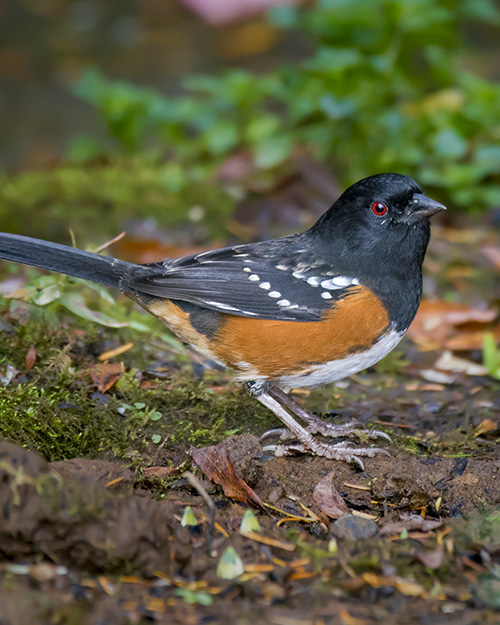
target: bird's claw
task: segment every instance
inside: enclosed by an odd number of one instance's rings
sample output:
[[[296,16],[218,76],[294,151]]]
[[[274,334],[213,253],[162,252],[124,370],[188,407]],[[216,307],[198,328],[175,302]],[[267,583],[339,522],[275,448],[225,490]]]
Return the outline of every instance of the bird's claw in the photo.
[[[306,453],[333,460],[337,460],[356,463],[364,471],[364,464],[359,457],[373,457],[378,454],[391,455],[388,451],[382,448],[374,447],[365,447],[357,448],[348,442],[343,442],[335,444],[323,443],[316,440],[308,442],[303,442],[299,441],[283,444],[268,445],[262,448],[264,452],[271,452],[277,457],[281,457],[298,453]]]

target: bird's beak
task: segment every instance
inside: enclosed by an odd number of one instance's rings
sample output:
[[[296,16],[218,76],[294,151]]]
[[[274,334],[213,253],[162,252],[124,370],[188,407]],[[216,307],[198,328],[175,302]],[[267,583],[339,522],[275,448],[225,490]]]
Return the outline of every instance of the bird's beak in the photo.
[[[446,207],[442,204],[430,198],[423,194],[415,193],[410,203],[408,218],[410,222],[414,222],[429,218],[439,212],[446,210]]]

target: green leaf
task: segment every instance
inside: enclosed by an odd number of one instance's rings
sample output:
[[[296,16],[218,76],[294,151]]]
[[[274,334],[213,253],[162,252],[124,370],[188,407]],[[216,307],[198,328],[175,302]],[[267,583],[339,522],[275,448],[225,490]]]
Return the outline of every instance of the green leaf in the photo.
[[[61,291],[58,284],[52,284],[41,290],[36,295],[32,297],[32,301],[39,306],[43,306],[51,303],[55,301],[61,297]]]
[[[198,525],[198,522],[195,516],[191,507],[190,506],[186,506],[184,510],[183,515],[181,520],[181,524],[183,527],[188,526],[194,526]]]
[[[259,143],[255,149],[254,154],[255,162],[258,167],[264,169],[268,169],[276,166],[280,164],[290,156],[292,149],[292,140],[290,136],[286,135],[282,135],[267,139]]]
[[[483,340],[483,363],[484,365],[492,376],[500,378],[500,351],[497,345],[494,335],[490,333],[485,333]]]
[[[240,557],[233,547],[228,546],[223,553],[218,563],[216,572],[218,577],[222,579],[235,579],[244,573],[244,566]]]
[[[162,440],[162,436],[158,434],[153,434],[151,437],[152,442],[155,444],[159,444]]]
[[[88,308],[82,295],[78,293],[64,293],[59,299],[60,304],[74,314],[84,319],[98,323],[104,326],[117,328],[122,327],[128,327],[129,323],[119,321],[105,314]]]
[[[258,520],[255,515],[251,510],[247,510],[244,515],[241,522],[240,526],[240,530],[242,533],[253,532],[260,532],[261,530]]]
[[[199,604],[204,606],[208,606],[212,605],[213,601],[213,597],[209,593],[202,591],[195,591],[185,588],[180,588],[175,590],[175,595],[183,598],[186,603],[191,604]]]
[[[465,155],[467,148],[467,143],[459,133],[451,129],[441,131],[433,138],[433,146],[436,155],[443,158],[452,159],[458,159]]]

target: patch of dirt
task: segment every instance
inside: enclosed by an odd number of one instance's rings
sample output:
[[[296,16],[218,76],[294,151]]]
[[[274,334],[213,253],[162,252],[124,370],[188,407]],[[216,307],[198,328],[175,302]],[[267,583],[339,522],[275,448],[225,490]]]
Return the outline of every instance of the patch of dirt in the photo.
[[[483,526],[445,523],[447,516],[474,515],[474,510],[500,503],[499,461],[496,448],[485,458],[416,457],[403,452],[367,460],[365,471],[319,458],[264,458],[256,436],[230,436],[224,444],[237,473],[272,508],[257,514],[261,529],[243,536],[239,529],[246,506],[223,497],[221,489],[198,474],[215,506],[215,526],[203,498],[183,476],[174,478],[159,501],[146,491],[133,489],[131,471],[113,463],[77,459],[49,464],[36,454],[6,442],[0,444],[0,623],[7,625],[34,623],[134,624],[141,623],[239,623],[367,625],[384,621],[389,625],[414,624],[454,624],[493,623],[496,579],[491,568],[500,556],[500,530],[486,530],[490,542],[482,544]],[[313,502],[313,487],[334,469],[334,484],[352,513],[371,514],[370,532],[366,532],[367,519],[351,516],[339,520],[336,527]],[[235,579],[221,579],[220,560],[230,545],[246,567]],[[182,527],[181,519],[187,505],[191,506],[198,524]],[[425,512],[428,522],[416,515]]]

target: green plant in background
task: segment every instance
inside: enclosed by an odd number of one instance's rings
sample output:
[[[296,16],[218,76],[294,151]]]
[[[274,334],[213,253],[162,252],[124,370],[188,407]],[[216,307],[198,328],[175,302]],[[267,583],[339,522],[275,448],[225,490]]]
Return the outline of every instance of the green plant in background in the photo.
[[[269,171],[290,163],[295,149],[304,148],[329,165],[344,185],[371,173],[392,170],[410,174],[424,184],[435,187],[446,200],[464,208],[486,208],[500,204],[500,85],[464,68],[466,58],[469,66],[476,56],[461,34],[464,25],[474,21],[500,27],[500,12],[492,0],[319,0],[307,10],[283,6],[272,11],[269,18],[275,26],[306,32],[315,46],[310,58],[293,67],[284,67],[263,77],[243,71],[230,71],[221,76],[190,77],[184,81],[185,96],[171,98],[121,82],[109,82],[95,70],[85,74],[73,91],[94,105],[100,112],[119,150],[131,153],[146,150],[153,154],[167,153],[180,172],[198,171],[199,181],[212,177],[215,166],[236,150],[247,149],[259,169]],[[85,158],[102,150],[80,137],[69,152],[75,158]]]
[[[490,333],[485,333],[483,341],[483,361],[484,365],[488,370],[489,374],[493,377],[500,379],[500,350],[495,339],[494,335]]]

